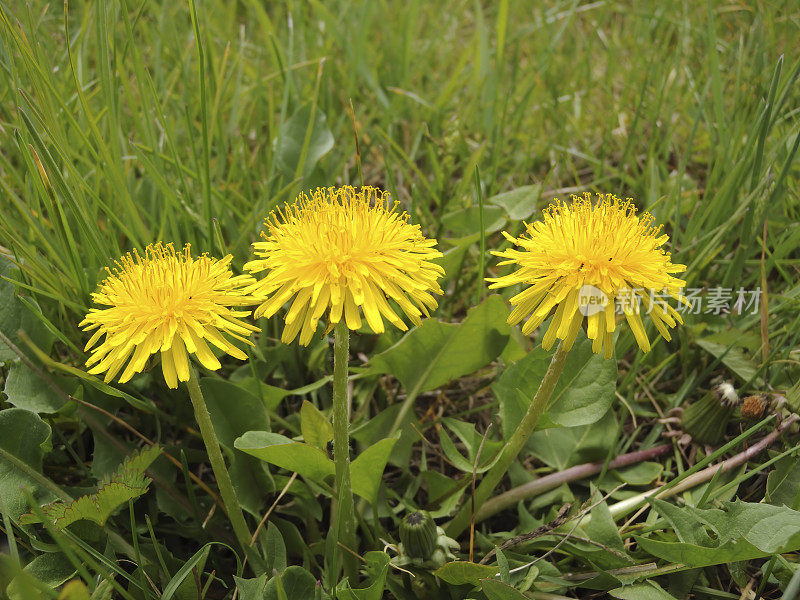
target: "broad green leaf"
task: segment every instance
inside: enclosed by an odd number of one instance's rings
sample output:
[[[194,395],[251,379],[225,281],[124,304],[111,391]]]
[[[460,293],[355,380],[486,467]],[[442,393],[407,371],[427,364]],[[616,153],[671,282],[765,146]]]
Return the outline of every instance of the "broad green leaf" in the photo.
[[[239,593],[238,597],[242,600],[263,600],[266,593],[267,578],[266,574],[262,574],[261,576],[249,579],[245,579],[233,576],[236,587]]]
[[[15,577],[8,585],[6,590],[9,600],[26,600],[32,597],[30,593],[26,594],[26,587],[30,589],[30,582],[22,581],[26,575],[35,579],[48,587],[55,589],[75,575],[76,571],[75,567],[69,559],[61,552],[49,552],[38,555],[24,567],[25,576],[21,574]]]
[[[758,367],[753,361],[749,359],[741,349],[730,344],[724,345],[705,338],[697,340],[697,344],[715,358],[720,358],[722,363],[740,380],[745,383],[752,382],[751,385],[758,387],[762,384],[761,378],[755,378],[758,371]]]
[[[607,360],[591,351],[591,341],[580,335],[569,354],[565,368],[555,388],[542,422],[546,424],[548,419],[559,425],[570,427],[595,423],[606,413],[614,401],[617,375],[617,364],[615,360]],[[523,359],[508,367],[492,388],[499,401],[504,438],[508,440],[521,421],[527,409],[527,405],[534,396],[551,361],[552,353],[536,347]]]
[[[459,274],[462,268],[466,254],[469,248],[476,242],[470,238],[463,238],[455,241],[455,246],[444,251],[443,256],[438,260],[438,264],[445,270],[444,280],[451,280]]]
[[[624,600],[676,600],[675,596],[668,593],[656,583],[652,581],[641,582],[617,588],[609,591],[609,593],[612,597]]]
[[[47,520],[59,529],[64,529],[76,521],[89,520],[101,525],[121,506],[147,492],[151,479],[143,473],[159,455],[161,451],[156,445],[142,450],[127,458],[111,476],[101,481],[97,492],[82,496],[70,502],[58,501],[42,506],[41,510]],[[34,513],[22,515],[20,522],[24,524],[36,523],[40,520]]]
[[[385,467],[392,450],[399,437],[398,434],[394,437],[381,440],[364,450],[351,464],[351,483],[353,492],[373,504],[377,503],[377,494]]]
[[[580,528],[583,532],[578,535],[601,544],[605,547],[575,541],[576,553],[583,557],[597,567],[604,570],[631,566],[637,562],[630,558],[625,558],[619,554],[628,556],[617,526],[611,515],[610,511],[606,502],[602,502],[592,509],[592,519]],[[594,500],[598,498],[596,487],[592,486]]]
[[[614,411],[609,411],[596,422],[590,425],[571,427],[550,428],[534,432],[531,436],[528,446],[531,453],[552,468],[560,470],[579,464],[605,459],[610,449],[618,441],[612,438],[617,429],[617,423]]]
[[[480,233],[480,207],[476,206],[466,208],[450,212],[442,217],[442,226],[453,234],[453,237],[462,237],[469,236],[476,233]],[[484,205],[484,228],[487,233],[492,233],[497,231],[502,228],[506,221],[504,210],[498,206]]]
[[[333,148],[334,138],[327,124],[326,115],[318,109],[314,113],[312,123],[311,107],[306,105],[301,107],[284,123],[279,127],[278,135],[274,143],[275,159],[278,170],[288,179],[293,179],[297,176],[306,177],[310,174],[319,160]],[[300,165],[304,145],[309,125],[311,129],[304,162]]]
[[[5,385],[4,392],[8,397],[8,402],[19,408],[38,413],[55,413],[65,405],[66,401],[65,397],[56,391],[39,375],[22,362],[16,362],[11,367]]]
[[[87,587],[82,581],[75,579],[65,584],[59,595],[58,600],[90,600],[90,595]]]
[[[482,590],[486,595],[489,600],[528,600],[528,597],[516,589],[512,586],[497,579],[481,579],[480,582]]]
[[[541,195],[541,184],[536,184],[519,187],[513,190],[496,195],[488,199],[488,202],[504,209],[509,219],[516,221],[526,219],[532,215],[537,209],[537,203]]]
[[[769,503],[777,506],[785,505],[791,508],[799,508],[794,504],[799,501],[797,496],[800,495],[800,460],[795,456],[787,456],[777,462],[774,469],[768,474],[767,483],[766,496]]]
[[[44,455],[51,450],[51,427],[34,413],[20,408],[12,408],[0,411],[0,448],[29,467],[36,472],[41,472]],[[52,499],[52,494],[49,490],[43,489],[38,482],[11,462],[0,456],[0,495],[3,499],[5,509],[12,518],[17,519],[28,507],[26,499],[20,488],[22,486],[29,486],[34,492],[36,499]]]
[[[327,448],[327,444],[333,439],[333,428],[328,418],[310,402],[305,400],[301,406],[300,414],[301,430],[303,437],[308,444],[324,450]]]
[[[315,481],[323,481],[326,477],[334,475],[334,462],[321,450],[308,444],[297,442],[279,434],[262,431],[250,431],[235,440],[234,444],[236,448],[260,459]]]
[[[721,503],[724,510],[716,509],[701,510],[691,507],[692,512],[705,522],[712,526],[720,537],[745,538],[760,550],[768,554],[784,553],[800,549],[800,512],[786,507],[779,507],[761,503],[736,501]]]
[[[715,548],[680,542],[670,542],[651,539],[639,536],[633,536],[640,548],[652,555],[670,562],[683,564],[690,568],[694,568],[747,560],[768,556],[768,553],[764,553],[745,540],[737,541],[729,540]]]
[[[622,482],[632,485],[648,485],[657,479],[663,471],[663,465],[656,462],[643,462],[638,464],[613,471],[614,475]]]
[[[688,567],[701,567],[757,558],[800,550],[800,513],[784,506],[779,507],[761,503],[733,502],[721,502],[722,509],[699,509],[689,506],[678,508],[662,500],[650,499],[652,506],[667,520],[678,536],[679,542],[636,536],[637,542],[641,548],[659,558],[684,564]],[[708,533],[707,529],[713,530],[713,537]]]
[[[244,508],[253,514],[259,514],[264,503],[265,496],[274,489],[274,483],[265,464],[253,457],[234,450],[234,443],[236,439],[251,430],[268,430],[270,426],[266,403],[238,382],[209,377],[201,379],[200,383],[217,436],[222,446],[231,450],[230,475],[240,502]]]
[[[316,381],[296,389],[285,389],[269,385],[251,377],[246,378],[236,382],[237,385],[248,391],[254,396],[263,398],[264,404],[267,409],[273,411],[277,408],[282,400],[287,397],[295,395],[299,396],[303,396],[328,384],[333,377],[327,376]]]
[[[484,565],[463,561],[454,561],[447,563],[435,571],[434,575],[448,583],[455,585],[471,584],[476,586],[480,584],[481,580],[493,577],[499,572],[499,568],[495,566]]]
[[[214,425],[214,429],[221,444],[232,449],[237,438],[249,431],[269,429],[269,418],[264,403],[254,394],[233,382],[219,378],[208,377],[200,380],[200,385]]]
[[[365,446],[370,446],[387,437],[396,418],[402,406],[402,403],[395,403],[372,417],[368,421],[351,432],[351,437]],[[410,412],[405,415],[403,423],[399,430],[401,434],[399,441],[394,447],[390,459],[391,464],[406,467],[409,463],[412,451],[413,444],[419,441],[419,434],[413,429],[412,424],[416,420]]]
[[[313,575],[301,567],[297,566],[290,566],[278,577],[273,577],[269,579],[266,586],[264,596],[264,600],[281,600],[278,590],[278,582],[287,600],[314,600],[317,586],[317,582]]]
[[[410,331],[395,345],[372,359],[371,364],[376,373],[391,373],[402,383],[406,390],[421,392],[437,388],[457,377],[474,372],[488,364],[501,353],[507,343],[509,328],[506,322],[508,310],[500,295],[491,295],[479,305],[469,310],[463,323],[443,323],[435,319],[426,319],[421,326]]]

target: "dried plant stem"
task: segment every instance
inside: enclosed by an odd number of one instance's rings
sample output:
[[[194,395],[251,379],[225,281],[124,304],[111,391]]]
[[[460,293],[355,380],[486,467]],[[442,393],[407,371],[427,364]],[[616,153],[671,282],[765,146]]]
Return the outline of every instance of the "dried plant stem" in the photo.
[[[792,414],[782,422],[771,432],[752,446],[729,458],[690,475],[672,487],[661,486],[609,506],[612,517],[616,519],[630,513],[645,504],[648,497],[663,499],[674,496],[684,491],[710,481],[718,471],[725,473],[742,465],[770,446],[791,425],[800,419],[797,414]]]
[[[504,447],[499,459],[484,476],[475,494],[474,511],[479,514],[481,508],[493,492],[532,434],[551,397],[557,382],[564,368],[569,351],[559,342],[550,364],[535,395],[530,404],[524,417]],[[445,525],[445,530],[450,537],[456,537],[469,527],[473,512],[472,503],[465,503],[451,522]]]
[[[606,461],[598,461],[574,466],[557,472],[552,473],[512,489],[487,501],[476,514],[476,522],[484,520],[503,510],[512,507],[522,500],[528,499],[555,488],[562,484],[582,479],[601,472]],[[672,448],[672,444],[665,444],[647,449],[620,455],[608,463],[607,469],[612,470],[656,458],[669,452]]]

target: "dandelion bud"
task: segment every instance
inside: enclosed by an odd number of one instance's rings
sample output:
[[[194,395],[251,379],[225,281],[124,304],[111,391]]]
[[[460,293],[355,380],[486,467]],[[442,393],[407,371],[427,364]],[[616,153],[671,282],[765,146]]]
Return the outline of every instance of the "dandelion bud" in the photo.
[[[437,528],[434,521],[426,511],[415,511],[407,515],[402,522],[399,529],[399,536],[403,545],[405,553],[410,557],[426,560],[430,558],[436,548],[437,542]]]

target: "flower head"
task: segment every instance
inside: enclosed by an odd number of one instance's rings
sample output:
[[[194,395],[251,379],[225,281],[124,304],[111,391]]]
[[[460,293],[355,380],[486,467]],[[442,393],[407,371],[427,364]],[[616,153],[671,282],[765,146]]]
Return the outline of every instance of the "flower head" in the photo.
[[[408,214],[396,212],[396,204],[389,204],[388,194],[372,187],[355,188],[347,186],[339,188],[318,188],[309,196],[303,193],[290,205],[267,218],[261,240],[253,244],[257,259],[245,264],[245,270],[255,273],[266,271],[266,276],[248,288],[249,292],[263,301],[254,312],[256,317],[273,315],[293,297],[292,303],[286,315],[282,341],[287,343],[299,336],[299,344],[309,344],[320,318],[327,312],[329,323],[338,323],[343,315],[349,329],[360,329],[362,312],[372,330],[378,334],[384,331],[383,317],[402,330],[408,329],[388,300],[392,300],[413,323],[420,324],[421,316],[438,305],[432,294],[443,293],[437,282],[444,269],[430,260],[443,255],[434,248],[436,241],[423,237],[419,226],[408,224]]]
[[[623,313],[641,349],[646,352],[651,348],[641,319],[642,305],[661,335],[670,341],[669,328],[683,322],[678,312],[663,299],[663,294],[686,303],[681,291],[685,282],[671,275],[685,270],[685,266],[671,263],[670,255],[661,248],[669,237],[652,225],[653,217],[649,214],[638,216],[630,198],[624,202],[612,194],[600,194],[595,203],[587,192],[583,197],[574,196],[571,204],[557,202],[544,211],[542,220],[525,226],[528,234],[515,238],[503,232],[506,238],[520,248],[492,253],[505,259],[499,265],[514,264],[520,268],[508,275],[490,279],[492,289],[525,283],[528,287],[510,299],[514,308],[507,321],[513,325],[528,317],[521,330],[525,335],[532,333],[555,308],[553,320],[543,338],[543,348],[548,349],[558,337],[570,348],[586,316],[588,337],[593,340],[593,352],[612,356],[616,313]]]
[[[247,336],[257,328],[240,320],[251,313],[234,308],[255,303],[242,289],[253,281],[249,275],[234,276],[229,267],[231,254],[220,260],[204,255],[193,259],[188,246],[176,253],[172,244],[158,244],[146,247],[143,257],[136,251],[123,256],[92,296],[94,303],[109,308],[92,308],[80,325],[87,331],[97,329],[84,349],[89,350],[105,335],[103,343],[93,349],[87,363],[91,374],[105,373],[105,382],[110,381],[125,366],[119,380],[122,384],[143,370],[150,355],[160,351],[163,375],[168,386],[176,389],[178,381],[188,381],[190,376],[188,354],[194,354],[204,367],[215,370],[222,366],[205,341],[236,358],[246,359],[244,352],[230,341],[229,337],[252,345]]]

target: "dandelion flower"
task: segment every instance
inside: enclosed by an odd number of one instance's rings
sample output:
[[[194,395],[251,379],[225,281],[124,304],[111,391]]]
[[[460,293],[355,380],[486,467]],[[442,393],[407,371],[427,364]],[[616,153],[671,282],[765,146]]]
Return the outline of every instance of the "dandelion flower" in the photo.
[[[299,344],[309,344],[320,320],[327,311],[329,324],[337,324],[344,317],[347,327],[354,330],[362,326],[362,313],[374,333],[384,332],[384,318],[401,330],[406,330],[407,326],[389,302],[393,301],[414,324],[438,305],[432,294],[442,294],[437,281],[444,269],[430,260],[443,256],[434,247],[437,241],[423,237],[418,225],[408,224],[408,214],[396,212],[397,204],[390,204],[388,194],[372,187],[355,188],[346,186],[339,188],[318,188],[309,195],[301,194],[294,203],[272,214],[266,220],[262,240],[253,244],[256,258],[243,267],[252,273],[267,272],[266,276],[246,290],[263,301],[255,310],[255,317],[271,317],[286,303],[292,300],[286,315],[282,341],[288,344],[299,335]]]
[[[499,265],[514,264],[520,268],[508,275],[489,279],[494,289],[522,283],[528,287],[510,299],[513,308],[507,322],[513,325],[527,318],[522,328],[524,334],[529,335],[554,311],[553,319],[543,338],[543,348],[549,349],[557,338],[563,340],[567,350],[571,347],[586,316],[588,337],[593,340],[592,351],[611,357],[617,312],[624,314],[640,348],[647,353],[650,343],[644,329],[641,315],[643,306],[659,333],[667,340],[671,340],[669,328],[683,322],[677,311],[665,301],[665,296],[686,303],[681,291],[685,282],[671,275],[684,271],[686,266],[671,263],[670,255],[661,248],[669,238],[653,225],[653,217],[646,213],[638,217],[631,199],[623,201],[612,194],[600,194],[594,203],[587,192],[583,197],[573,196],[572,204],[557,202],[544,211],[542,220],[526,225],[527,234],[516,238],[504,233],[506,238],[520,248],[492,253],[505,259]]]
[[[206,342],[239,359],[247,359],[245,353],[231,342],[229,337],[253,345],[247,338],[257,328],[241,320],[251,312],[235,308],[254,303],[242,290],[254,280],[248,275],[234,276],[230,269],[231,254],[219,260],[205,255],[193,259],[188,245],[178,253],[171,244],[158,244],[146,247],[143,257],[135,251],[123,256],[92,296],[94,303],[109,308],[92,308],[80,325],[87,331],[96,330],[85,347],[88,352],[105,335],[103,342],[92,351],[87,363],[91,374],[105,373],[105,382],[110,381],[125,367],[119,378],[120,383],[127,382],[136,372],[142,372],[150,355],[160,352],[163,375],[169,388],[177,388],[178,381],[188,381],[190,377],[188,354],[194,354],[203,366],[213,370],[220,369],[220,363]]]

